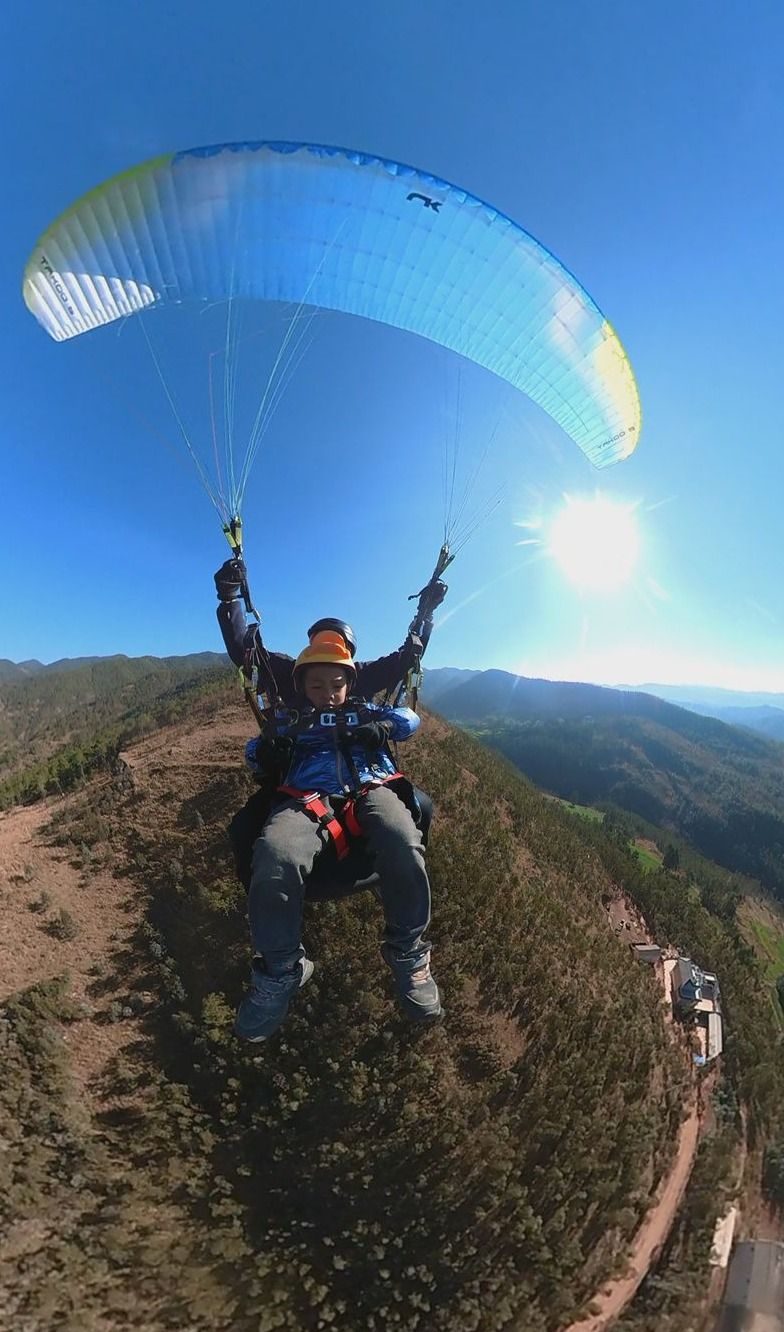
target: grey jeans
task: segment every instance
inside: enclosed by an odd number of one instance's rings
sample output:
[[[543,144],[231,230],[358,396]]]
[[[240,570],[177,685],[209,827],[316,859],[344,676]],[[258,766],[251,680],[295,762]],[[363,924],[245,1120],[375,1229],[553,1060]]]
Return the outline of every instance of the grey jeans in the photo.
[[[253,848],[249,903],[250,928],[254,952],[263,955],[268,972],[278,974],[292,969],[304,952],[301,945],[301,927],[306,879],[317,857],[327,844],[328,835],[298,801],[291,800],[276,809],[267,821]],[[425,865],[422,838],[406,805],[388,786],[377,787],[357,798],[355,806],[357,819],[374,859],[385,918],[385,943],[402,957],[416,957],[428,946],[423,937],[430,921],[430,887]],[[330,811],[333,807],[329,796],[323,798]]]

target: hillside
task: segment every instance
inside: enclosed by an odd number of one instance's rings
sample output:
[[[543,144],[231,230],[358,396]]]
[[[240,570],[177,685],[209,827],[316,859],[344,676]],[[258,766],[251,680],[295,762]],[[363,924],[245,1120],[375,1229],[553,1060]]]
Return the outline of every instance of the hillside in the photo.
[[[13,1227],[2,1267],[6,1306],[25,1332],[41,1332],[66,1290],[71,1326],[231,1329],[286,1327],[500,1329],[522,1315],[531,1331],[566,1326],[622,1256],[671,1160],[681,1121],[692,1100],[688,1051],[667,1027],[655,983],[609,926],[606,910],[635,861],[542,798],[473,742],[433,720],[410,748],[410,770],[436,796],[438,815],[430,857],[435,899],[434,956],[449,1012],[438,1029],[418,1032],[396,1014],[378,952],[378,914],[371,896],[309,908],[305,935],[318,972],[281,1034],[261,1050],[236,1044],[227,1027],[248,966],[243,904],[226,857],[225,821],[248,789],[238,759],[248,722],[239,708],[204,700],[191,718],[134,745],[113,777],[101,773],[84,791],[2,815],[6,976],[5,1037],[10,1074],[0,1108],[13,1153],[15,1181],[3,1204]],[[741,1038],[744,1000],[727,972]],[[752,1067],[756,1058],[747,1034],[737,1047]]]
[[[0,808],[66,787],[123,743],[175,717],[193,689],[216,687],[231,678],[225,655],[213,653],[200,653],[182,657],[124,657],[66,659],[43,666],[39,663],[0,663],[7,670],[0,674]]]
[[[612,803],[683,837],[709,858],[731,870],[747,874],[784,898],[784,748],[768,739],[647,695],[586,685],[530,680],[491,670],[439,693],[436,705],[442,715],[461,722],[503,754],[538,785],[578,804]]]
[[[0,1135],[8,1146],[0,1213],[9,1237],[0,1244],[0,1324],[46,1332],[55,1324],[95,1332],[338,1327],[551,1332],[605,1328],[603,1310],[622,1309],[657,1249],[661,1254],[623,1318],[628,1332],[681,1332],[702,1304],[712,1224],[736,1174],[740,1104],[756,1144],[754,1169],[783,1158],[784,1065],[771,1049],[776,937],[768,917],[754,920],[767,964],[764,974],[735,924],[739,886],[693,856],[687,873],[667,873],[634,852],[621,820],[584,820],[542,796],[497,756],[433,716],[405,751],[407,770],[436,799],[437,815],[429,857],[434,893],[434,966],[445,995],[447,1020],[434,1031],[415,1031],[397,1014],[378,950],[379,916],[371,895],[308,907],[305,939],[318,971],[281,1034],[262,1049],[238,1046],[229,1029],[249,962],[243,899],[229,863],[225,825],[250,789],[240,759],[251,726],[227,672],[208,673],[160,697],[120,757],[118,728],[104,762],[74,777],[75,790],[0,814],[0,948],[3,956],[0,1025],[7,1074],[0,1097]],[[638,919],[638,930],[719,970],[729,1026],[725,1060],[704,1085],[695,1084],[687,1035],[668,1022],[657,981],[635,962],[613,924],[619,913]],[[661,1247],[690,1170],[689,1188],[670,1239]]]

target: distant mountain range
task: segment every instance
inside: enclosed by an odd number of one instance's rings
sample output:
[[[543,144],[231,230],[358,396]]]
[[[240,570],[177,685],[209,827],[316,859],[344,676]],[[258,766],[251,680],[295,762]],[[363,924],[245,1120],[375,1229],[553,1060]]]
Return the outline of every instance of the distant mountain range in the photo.
[[[47,664],[32,658],[18,664],[8,659],[0,659],[0,683],[20,681],[44,674],[52,674],[78,670],[98,664],[127,663],[132,671],[136,671],[140,663],[148,669],[154,664],[166,663],[170,667],[186,665],[190,668],[201,669],[225,664],[226,658],[223,653],[204,652],[162,658],[149,655],[138,657],[129,657],[123,654],[108,656],[90,656],[59,659]]]
[[[649,693],[700,714],[714,717],[730,724],[748,727],[774,739],[784,741],[784,693],[745,692],[698,686],[675,686],[652,684],[631,687],[623,685],[618,687]]]
[[[583,804],[612,804],[679,834],[716,863],[755,877],[784,898],[784,747],[751,729],[706,716],[644,692],[519,677],[500,671],[442,673],[436,670],[427,674],[422,700],[451,721],[459,722],[507,757],[536,784],[564,798]]]
[[[422,702],[477,733],[543,789],[582,804],[612,804],[678,834],[720,865],[758,878],[784,898],[784,748],[748,723],[777,721],[778,707],[758,700],[742,710],[743,727],[693,709],[716,706],[714,701],[696,697],[692,710],[651,693],[521,677],[497,670],[478,671],[444,668],[426,672]],[[38,661],[0,664],[0,807],[66,785],[112,753],[119,744],[192,707],[197,691],[233,688],[226,657],[215,652],[168,658],[124,657],[68,659],[44,665]],[[733,696],[721,706],[736,716],[737,704]]]
[[[746,726],[773,739],[784,739],[784,693],[746,692],[691,685],[676,686],[651,683],[635,686],[620,684],[614,688],[569,682],[539,681],[501,671],[481,671],[450,667],[426,670],[422,696],[431,707],[448,691],[479,677],[494,678],[498,701],[502,705],[506,693],[511,697],[520,690],[519,681],[526,681],[525,698],[537,708],[543,704],[549,708],[569,696],[557,691],[568,690],[599,691],[603,694],[629,693],[650,695],[701,715],[712,717],[730,724]],[[0,685],[30,679],[37,676],[82,670],[100,664],[102,670],[115,662],[120,670],[127,669],[131,674],[157,668],[164,663],[168,669],[206,669],[224,665],[227,659],[223,653],[203,652],[162,658],[152,656],[130,657],[123,655],[64,658],[48,663],[33,659],[17,663],[0,657]],[[582,694],[583,701],[597,698],[597,694]],[[472,698],[470,694],[461,696],[466,700]]]
[[[675,685],[647,683],[638,685],[618,684],[618,688],[651,693],[682,706],[688,706],[694,710],[713,708],[754,708],[766,706],[784,710],[784,693],[732,690],[709,686],[691,685]]]
[[[635,715],[670,721],[678,726],[689,726],[685,719],[690,710],[648,693],[575,682],[562,682],[519,676],[501,670],[473,671],[457,671],[448,669],[427,671],[422,692],[423,701],[452,720],[483,720],[490,717],[512,719],[555,717],[574,718]],[[704,734],[704,723],[697,725],[697,733]]]
[[[784,741],[784,694],[734,691],[704,686],[674,686],[651,683],[638,686],[620,685],[613,689],[603,686],[547,681],[534,681],[505,672],[483,672],[450,668],[440,668],[426,671],[422,694],[425,701],[441,711],[438,701],[448,692],[478,677],[493,675],[511,681],[525,680],[527,687],[538,683],[543,689],[525,688],[524,708],[530,702],[536,711],[540,705],[558,710],[560,704],[555,700],[579,696],[563,694],[563,690],[600,690],[606,694],[629,693],[652,696],[692,712],[756,731],[770,739]],[[504,686],[499,679],[494,686],[499,704],[503,703],[506,687],[510,699],[520,688],[519,684]],[[473,695],[463,694],[459,706],[467,705]],[[517,715],[518,700],[510,704],[513,715]],[[590,696],[581,694],[582,701],[587,704]]]

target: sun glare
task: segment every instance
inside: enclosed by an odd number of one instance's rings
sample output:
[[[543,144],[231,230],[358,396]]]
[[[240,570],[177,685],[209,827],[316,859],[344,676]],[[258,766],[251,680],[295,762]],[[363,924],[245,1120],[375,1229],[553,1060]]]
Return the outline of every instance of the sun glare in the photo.
[[[597,591],[613,591],[629,581],[637,563],[640,544],[634,505],[620,505],[598,494],[590,498],[565,496],[565,505],[553,518],[546,536],[547,549],[568,579],[578,586]]]

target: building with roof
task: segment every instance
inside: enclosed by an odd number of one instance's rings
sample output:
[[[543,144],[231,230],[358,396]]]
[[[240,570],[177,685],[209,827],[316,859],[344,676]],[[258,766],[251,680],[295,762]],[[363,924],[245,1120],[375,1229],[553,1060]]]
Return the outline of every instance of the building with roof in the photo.
[[[660,962],[662,957],[662,949],[658,946],[645,942],[631,944],[633,954],[641,962],[647,963],[654,966]]]
[[[720,989],[717,974],[701,970],[690,958],[678,956],[670,973],[673,1008],[682,1018],[692,1019],[700,1040],[700,1054],[694,1057],[697,1063],[704,1064],[716,1058],[723,1051],[723,1030]]]
[[[737,1244],[732,1254],[721,1308],[715,1332],[784,1332],[784,1243],[758,1240],[748,1240]]]
[[[719,986],[716,974],[703,971],[688,958],[679,956],[672,972],[673,1002],[676,1009],[682,1013],[703,1011],[708,1012],[719,1011]]]

